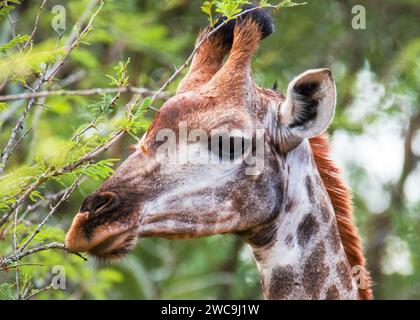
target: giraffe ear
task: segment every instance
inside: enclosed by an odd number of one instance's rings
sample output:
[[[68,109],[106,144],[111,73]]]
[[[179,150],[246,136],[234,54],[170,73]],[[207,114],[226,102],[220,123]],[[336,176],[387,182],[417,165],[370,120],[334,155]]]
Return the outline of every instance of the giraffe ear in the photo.
[[[316,136],[324,132],[333,119],[336,102],[336,88],[330,69],[313,69],[305,72],[295,78],[288,86],[286,100],[280,105],[279,112],[279,121],[282,127],[286,127],[293,138],[292,140],[299,143],[304,139]]]

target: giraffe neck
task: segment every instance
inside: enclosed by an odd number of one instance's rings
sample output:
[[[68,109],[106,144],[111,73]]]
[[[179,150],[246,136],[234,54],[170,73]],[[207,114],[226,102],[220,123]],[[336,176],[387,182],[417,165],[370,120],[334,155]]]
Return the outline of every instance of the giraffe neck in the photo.
[[[302,144],[289,153],[282,163],[286,179],[286,190],[281,211],[276,219],[272,223],[265,226],[246,239],[250,244],[257,262],[265,298],[270,299],[358,299],[358,293],[352,273],[340,239],[333,208],[330,200],[317,170],[308,141],[304,141]]]

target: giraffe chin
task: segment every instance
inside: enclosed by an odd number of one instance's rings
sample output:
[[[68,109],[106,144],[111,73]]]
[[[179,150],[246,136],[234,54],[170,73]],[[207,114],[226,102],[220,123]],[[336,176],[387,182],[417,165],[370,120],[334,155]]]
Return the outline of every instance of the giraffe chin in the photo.
[[[65,240],[66,247],[73,252],[85,252],[101,261],[115,261],[125,256],[136,246],[138,237],[137,232],[137,226],[125,227],[121,226],[117,227],[110,225],[103,225],[96,228],[91,232],[91,236],[87,237],[82,226],[89,218],[89,213],[79,213],[76,216],[69,231],[67,232]]]
[[[135,247],[137,243],[138,238],[136,234],[131,230],[126,231],[109,237],[100,243],[93,247],[88,250],[88,254],[100,261],[117,261],[121,259],[132,251]]]

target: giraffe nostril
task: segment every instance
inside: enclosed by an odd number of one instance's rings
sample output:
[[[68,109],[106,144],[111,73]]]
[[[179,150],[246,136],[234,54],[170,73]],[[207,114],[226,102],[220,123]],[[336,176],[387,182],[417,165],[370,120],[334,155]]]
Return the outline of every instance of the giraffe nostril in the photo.
[[[118,195],[114,192],[105,191],[107,192],[102,192],[96,193],[87,197],[84,201],[81,207],[80,212],[89,212],[90,215],[94,215],[115,210],[120,206],[120,199]]]

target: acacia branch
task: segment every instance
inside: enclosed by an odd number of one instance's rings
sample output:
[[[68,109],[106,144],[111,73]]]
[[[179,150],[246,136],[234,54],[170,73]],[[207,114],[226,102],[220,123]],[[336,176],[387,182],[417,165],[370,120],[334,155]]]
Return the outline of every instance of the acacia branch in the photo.
[[[97,15],[98,15],[104,4],[105,3],[101,0],[98,9],[93,13],[88,22],[85,28],[79,33],[79,29],[77,27],[81,27],[83,25],[84,21],[89,15],[93,7],[97,4],[98,0],[93,0],[89,5],[87,9],[78,22],[76,23],[76,31],[73,32],[69,40],[72,41],[71,44],[64,55],[61,60],[55,63],[51,69],[47,71],[46,78],[49,83],[55,75],[62,67],[72,51],[80,42],[83,38],[85,36],[89,33],[92,27],[93,21]]]
[[[53,286],[51,283],[50,285],[49,285],[45,287],[30,293],[28,291],[26,295],[23,295],[21,299],[24,300],[28,300],[35,296],[36,295],[42,292],[50,290]]]
[[[64,90],[44,91],[24,93],[8,95],[0,96],[0,101],[8,101],[21,100],[35,98],[54,96],[86,96],[106,94],[121,93],[134,93],[144,97],[152,96],[156,94],[156,98],[166,99],[168,98],[168,94],[164,92],[160,92],[158,93],[151,90],[145,88],[141,88],[137,87],[127,86],[128,87],[112,88],[97,88],[74,90]]]
[[[12,147],[10,152],[13,153],[14,150],[24,139],[31,131],[31,128],[29,128],[29,129],[25,131],[25,132],[19,139]]]
[[[43,264],[35,263],[21,263],[23,264],[19,264],[11,266],[9,265],[10,266],[0,268],[0,271],[7,271],[12,269],[21,268],[19,267],[34,266],[44,266]]]
[[[47,245],[42,246],[31,249],[25,251],[26,248],[35,237],[46,224],[52,216],[57,210],[63,202],[67,200],[71,194],[79,184],[80,175],[65,192],[55,206],[51,207],[50,211],[47,215],[41,222],[35,230],[21,246],[17,249],[16,242],[16,233],[14,233],[14,251],[8,256],[0,259],[0,268],[5,269],[9,265],[20,260],[24,257],[32,254],[38,252],[56,248],[62,249],[68,251],[64,244],[56,243],[51,243]],[[84,259],[80,254],[71,252]],[[15,216],[15,229],[17,220]]]
[[[70,251],[64,244],[56,242],[53,242],[46,245],[44,245],[30,249],[20,253],[21,252],[14,252],[10,255],[2,258],[0,260],[0,268],[4,268],[13,263],[19,261],[23,258],[32,254],[48,250],[54,249],[58,249],[63,250],[71,254],[73,254],[79,257],[85,261],[87,261],[87,258],[78,253]]]
[[[78,160],[64,167],[48,172],[42,174],[30,185],[24,190],[22,194],[13,205],[12,204],[6,212],[5,212],[0,220],[0,227],[2,227],[9,219],[14,210],[25,201],[36,188],[42,184],[50,178],[55,177],[71,172],[85,163],[92,160],[102,153],[108,150],[110,146],[120,139],[126,131],[122,129],[112,134],[104,143],[98,146],[83,156]]]
[[[32,41],[38,28],[39,21],[41,13],[44,7],[47,0],[43,0],[43,1],[38,9],[34,25],[34,27],[30,35],[28,40],[24,44],[22,49],[25,49]]]
[[[98,146],[88,153],[75,162],[69,165],[64,167],[56,172],[55,176],[64,174],[72,171],[81,165],[96,158],[98,155],[108,150],[110,146],[114,144],[115,142],[121,138],[126,131],[122,129],[117,131],[110,136],[105,143],[99,146]]]
[[[18,131],[22,129],[25,120],[27,115],[33,107],[36,98],[31,98],[23,112],[21,114],[15,126],[12,131],[11,135],[1,155],[0,166],[0,174],[4,173],[4,168],[14,148],[17,139],[17,135]],[[35,92],[40,88],[44,81],[44,77],[45,71],[42,76],[39,78],[35,87],[33,90]]]
[[[50,211],[47,215],[38,226],[34,232],[28,238],[21,247],[17,249],[19,252],[23,252],[23,251],[40,231],[45,225],[52,216],[57,210],[63,202],[67,200],[71,194],[79,184],[80,180],[80,175],[72,184],[69,188],[68,187],[62,196],[55,206],[52,207]]]
[[[48,174],[47,172],[40,175],[37,180],[25,189],[22,194],[10,208],[5,212],[0,220],[0,227],[2,227],[9,219],[13,211],[26,200],[33,191],[40,185],[47,180],[47,176]]]
[[[44,82],[51,81],[54,76],[59,70],[61,68],[73,49],[77,46],[82,38],[91,30],[92,24],[94,19],[101,9],[104,4],[102,0],[99,8],[94,12],[85,28],[78,35],[78,30],[73,32],[71,37],[72,43],[61,60],[55,63],[50,70],[47,65],[43,72],[37,80],[35,87],[31,90],[33,93],[39,90]],[[20,116],[1,155],[0,164],[0,174],[2,174],[13,149],[13,147],[16,141],[18,131],[22,129],[26,117],[34,105],[35,97],[31,97],[26,107]],[[81,19],[87,19],[93,7],[99,1],[95,0],[88,5],[88,8],[82,16]],[[83,20],[79,20],[78,23],[79,27],[83,24]]]

